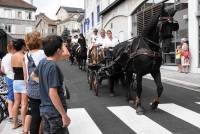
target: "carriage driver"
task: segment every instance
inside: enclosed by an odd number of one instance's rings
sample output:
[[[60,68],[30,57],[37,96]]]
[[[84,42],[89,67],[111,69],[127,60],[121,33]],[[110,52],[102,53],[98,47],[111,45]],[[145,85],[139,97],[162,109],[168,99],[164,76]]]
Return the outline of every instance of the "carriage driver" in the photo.
[[[103,56],[102,58],[103,52],[99,58],[99,55],[97,55],[97,47],[100,47],[100,49],[104,48],[105,44],[106,36],[105,35],[105,31],[106,30],[102,29],[100,31],[100,36],[97,37],[95,36],[93,36],[97,38],[94,38],[94,40],[92,40],[91,45],[92,45],[90,51],[89,50],[90,58],[93,58],[89,60],[91,61],[89,62],[93,62],[91,63],[95,64],[97,63],[97,60],[103,58]],[[98,59],[97,58],[98,56]]]
[[[106,47],[106,40],[107,38],[105,33],[106,33],[104,29],[101,29],[100,31],[100,35],[97,40],[96,45],[97,46],[99,46],[99,50],[100,50],[98,54],[99,54],[100,57],[98,58],[100,59],[104,58],[105,54],[104,56],[104,50],[103,52],[105,45]]]
[[[98,29],[95,28],[93,31],[93,34],[92,34],[90,42],[88,48],[88,53],[89,63],[91,63],[91,52],[93,48],[93,46],[95,46],[98,36],[97,33],[98,33]]]
[[[104,51],[106,57],[108,58],[112,58],[112,53],[113,49],[119,42],[120,41],[116,38],[112,36],[112,31],[111,30],[107,30],[106,35],[107,33],[107,37],[105,42]]]

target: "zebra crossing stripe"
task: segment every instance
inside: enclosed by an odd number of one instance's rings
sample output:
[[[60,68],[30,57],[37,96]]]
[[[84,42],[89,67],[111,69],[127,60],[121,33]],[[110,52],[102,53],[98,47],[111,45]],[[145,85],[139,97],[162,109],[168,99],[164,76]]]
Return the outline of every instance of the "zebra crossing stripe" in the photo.
[[[67,112],[68,116],[71,118],[71,122],[68,129],[69,129],[69,133],[72,134],[102,134],[102,133],[95,123],[84,108],[76,108],[72,109],[69,109]]]
[[[129,106],[118,106],[114,107],[106,107],[114,114],[129,127],[135,132],[139,134],[171,134],[173,133],[158,124],[149,118],[144,115],[138,115],[136,114],[136,110],[132,108]]]
[[[195,102],[196,104],[200,104],[200,102]]]
[[[181,119],[199,128],[200,128],[200,114],[199,114],[195,112],[185,108],[181,106],[177,105],[173,103],[169,103],[171,104],[159,104],[158,107],[160,109],[166,112],[167,112],[172,115],[176,116],[176,117]]]

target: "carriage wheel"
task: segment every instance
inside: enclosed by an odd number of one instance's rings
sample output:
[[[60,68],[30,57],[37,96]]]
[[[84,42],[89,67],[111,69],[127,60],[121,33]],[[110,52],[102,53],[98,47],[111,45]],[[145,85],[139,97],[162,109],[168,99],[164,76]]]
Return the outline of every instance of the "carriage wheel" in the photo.
[[[91,70],[88,70],[87,73],[87,77],[88,83],[90,87],[90,90],[92,90],[92,81],[93,77],[92,79],[92,74]]]
[[[98,96],[99,88],[99,82],[97,73],[96,72],[93,76],[93,88],[95,92],[95,95]]]

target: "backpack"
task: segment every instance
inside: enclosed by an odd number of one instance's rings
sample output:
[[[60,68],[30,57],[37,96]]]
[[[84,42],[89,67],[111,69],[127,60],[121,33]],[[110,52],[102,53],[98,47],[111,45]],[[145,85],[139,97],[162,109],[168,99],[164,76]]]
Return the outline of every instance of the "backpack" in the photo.
[[[27,53],[28,65],[27,64],[28,76],[29,76],[28,81],[28,87],[31,89],[39,89],[39,84],[37,82],[33,81],[31,77],[30,76],[32,72],[36,69],[36,66],[34,61],[32,57],[32,56]]]

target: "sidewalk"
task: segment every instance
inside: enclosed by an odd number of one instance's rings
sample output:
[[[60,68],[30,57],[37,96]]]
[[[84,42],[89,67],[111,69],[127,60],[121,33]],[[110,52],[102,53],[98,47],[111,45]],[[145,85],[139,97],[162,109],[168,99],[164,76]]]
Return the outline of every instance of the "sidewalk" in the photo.
[[[161,67],[161,73],[162,81],[163,83],[167,83],[169,84],[178,86],[193,90],[200,92],[200,74],[196,73],[190,73],[186,74],[184,73],[180,73],[176,71],[172,70],[168,70]],[[144,77],[144,78],[151,79],[153,79],[150,74],[149,74]]]

